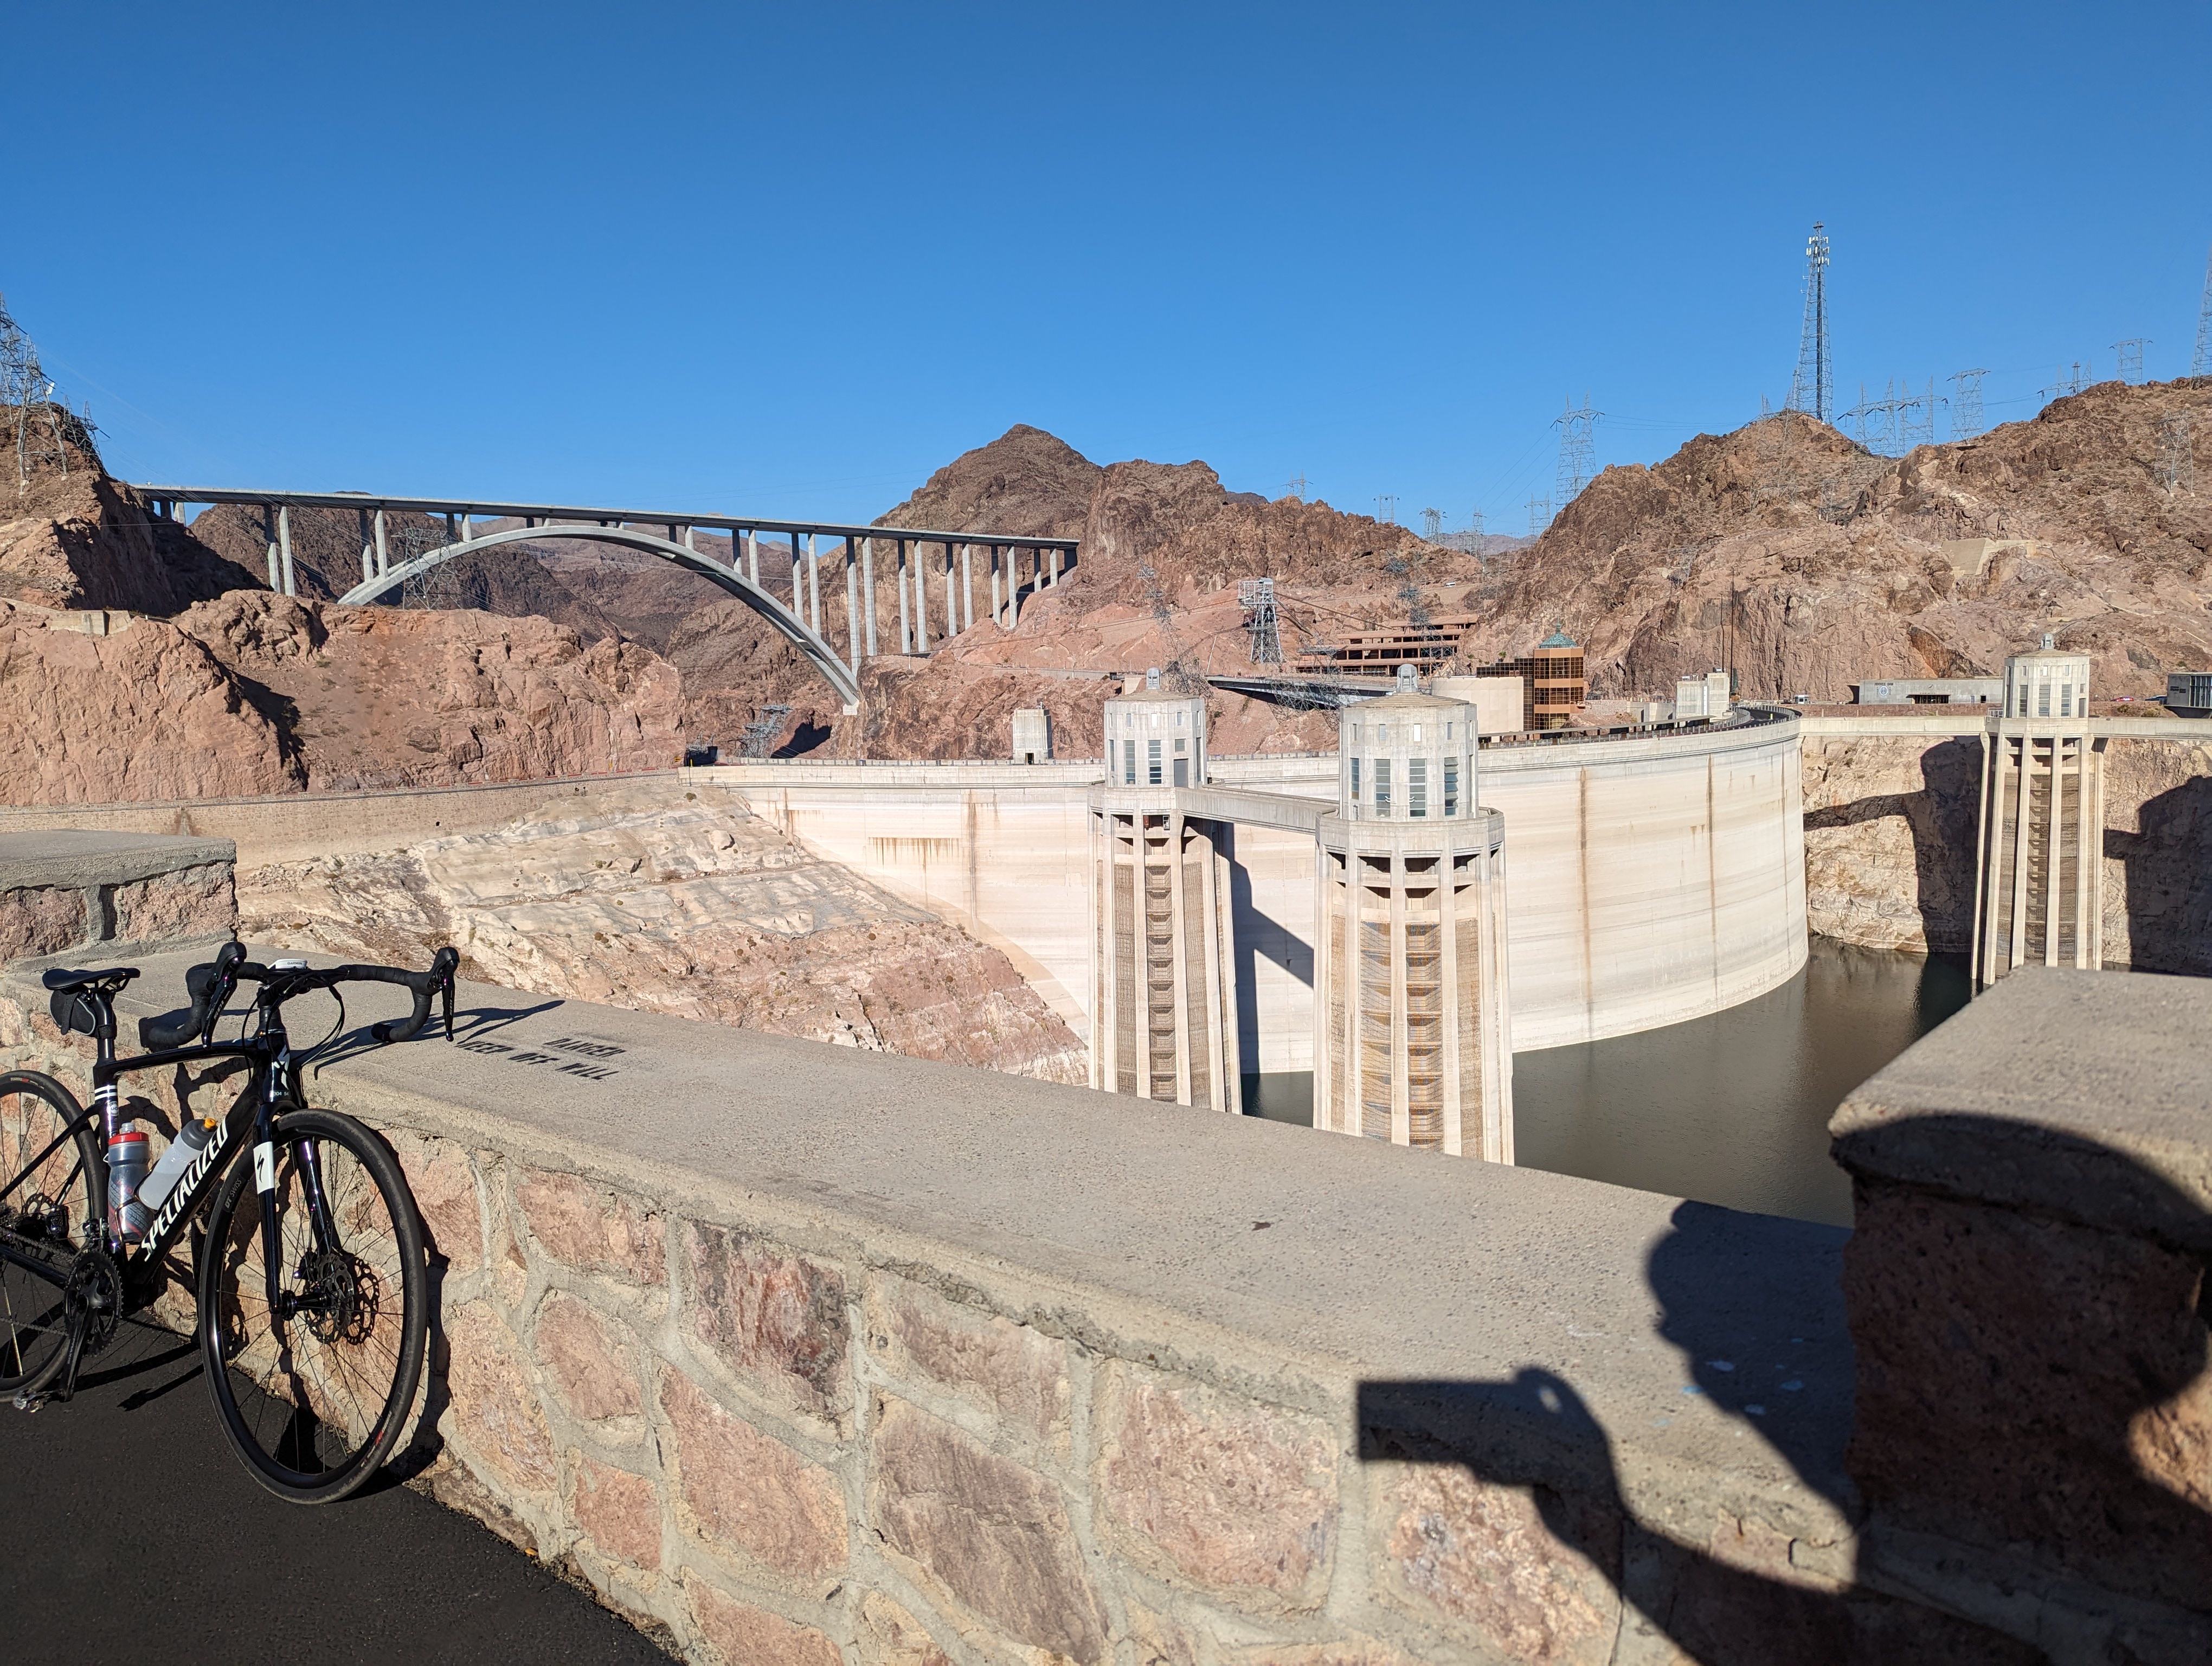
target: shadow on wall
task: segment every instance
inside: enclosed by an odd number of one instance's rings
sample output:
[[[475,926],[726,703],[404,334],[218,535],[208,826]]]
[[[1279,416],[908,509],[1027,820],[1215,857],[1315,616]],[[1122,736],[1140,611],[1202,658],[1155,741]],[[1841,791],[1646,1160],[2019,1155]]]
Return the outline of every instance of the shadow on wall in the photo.
[[[2138,812],[2139,832],[2130,833],[2108,828],[2104,830],[2104,856],[2121,862],[2126,880],[2126,912],[2129,937],[2128,964],[2133,970],[2212,976],[2212,779],[2199,775],[2143,801]]]
[[[2050,1575],[2196,1610],[2212,1579],[2212,1527],[2188,1405],[2204,1398],[2209,1312],[2203,1265],[2187,1253],[2021,1215],[1953,1220],[1948,1201],[1900,1188],[1881,1205],[1910,1218],[1875,1219],[1863,1185],[1858,1229],[1840,1256],[1856,1359],[1856,1429],[1850,1390],[1791,1376],[1790,1338],[1775,1334],[1772,1265],[1802,1256],[1760,1255],[1765,1236],[1798,1225],[1685,1202],[1646,1266],[1661,1336],[1687,1365],[1685,1408],[1706,1405],[1859,1524],[1863,1546],[1892,1528],[1934,1535],[1992,1554],[2031,1552]],[[1481,1488],[1524,1493],[1555,1544],[1534,1550],[1539,1579],[1501,1575],[1501,1603],[1522,1598],[1543,1628],[1578,1602],[1592,1620],[1617,1596],[1622,1635],[1662,1636],[1703,1666],[1839,1666],[1934,1660],[1988,1666],[2046,1660],[2030,1643],[1874,1590],[1856,1569],[1844,1579],[1778,1577],[1795,1566],[1786,1534],[1686,1542],[1624,1498],[1614,1441],[1572,1383],[1547,1370],[1527,1369],[1500,1381],[1376,1381],[1361,1384],[1358,1413],[1362,1459],[1448,1468]],[[2079,1172],[2154,1200],[2200,1244],[2212,1224],[2162,1180],[2118,1153],[2080,1141]],[[1450,1557],[1462,1523],[1440,1512],[1417,1523],[1437,1558]],[[1495,1532],[1516,1511],[1491,1493],[1469,1528]],[[1946,1118],[1950,1136],[1987,1135],[1990,1123]],[[2159,1455],[2193,1498],[2146,1472]],[[1929,1278],[1939,1250],[1954,1269]],[[2101,1301],[2083,1288],[2119,1286]]]
[[[1891,817],[1903,818],[1911,835],[1914,857],[1914,900],[1920,915],[1927,949],[1942,953],[1971,951],[1982,761],[1980,742],[1960,737],[1929,747],[1919,759],[1923,785],[1916,793],[1874,794],[1846,804],[1807,812],[1803,824],[1808,833],[1857,827]]]

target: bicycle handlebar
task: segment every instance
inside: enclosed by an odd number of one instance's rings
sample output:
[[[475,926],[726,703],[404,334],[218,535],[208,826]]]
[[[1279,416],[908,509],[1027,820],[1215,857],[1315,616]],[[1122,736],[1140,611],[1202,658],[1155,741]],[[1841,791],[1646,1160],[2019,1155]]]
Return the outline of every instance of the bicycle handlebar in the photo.
[[[411,1039],[428,1020],[432,994],[441,994],[446,1038],[452,1040],[458,952],[451,945],[439,949],[428,972],[416,973],[393,967],[351,964],[319,970],[302,968],[272,968],[246,960],[243,945],[234,941],[225,945],[213,963],[191,967],[186,973],[186,988],[193,1001],[190,1013],[173,1020],[141,1019],[141,1043],[155,1051],[173,1049],[197,1036],[202,1045],[210,1044],[214,1025],[240,982],[253,982],[264,986],[258,1004],[275,1007],[300,994],[344,982],[385,982],[410,989],[414,994],[413,1012],[406,1020],[373,1024],[370,1033],[379,1043]]]

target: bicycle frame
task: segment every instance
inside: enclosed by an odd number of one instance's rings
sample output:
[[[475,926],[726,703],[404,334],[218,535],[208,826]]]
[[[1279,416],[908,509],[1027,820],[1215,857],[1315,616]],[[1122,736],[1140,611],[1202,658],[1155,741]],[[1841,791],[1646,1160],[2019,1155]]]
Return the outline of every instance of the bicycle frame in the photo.
[[[292,1316],[281,1290],[281,1253],[276,1217],[273,1121],[281,1112],[299,1108],[296,1071],[278,1007],[265,1008],[260,1033],[250,1041],[167,1049],[125,1058],[114,1057],[112,1033],[99,1037],[93,1073],[94,1104],[21,1169],[0,1194],[0,1201],[82,1128],[94,1128],[100,1164],[94,1190],[104,1201],[108,1194],[105,1156],[120,1121],[117,1082],[123,1075],[149,1069],[245,1058],[253,1066],[247,1085],[216,1126],[208,1146],[182,1174],[138,1244],[125,1244],[104,1215],[86,1231],[118,1259],[127,1288],[144,1286],[179,1233],[210,1201],[240,1153],[251,1144],[255,1154],[265,1285],[271,1315],[280,1322]],[[319,1250],[341,1248],[322,1189],[319,1162],[310,1143],[303,1140],[295,1153]],[[17,1250],[0,1235],[0,1258],[58,1286],[66,1283],[67,1271]]]

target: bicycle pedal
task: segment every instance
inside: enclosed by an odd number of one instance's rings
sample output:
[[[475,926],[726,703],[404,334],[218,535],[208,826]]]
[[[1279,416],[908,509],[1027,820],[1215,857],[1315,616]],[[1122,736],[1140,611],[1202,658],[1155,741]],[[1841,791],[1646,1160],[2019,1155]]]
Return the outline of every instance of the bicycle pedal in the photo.
[[[43,1394],[18,1393],[13,1399],[13,1406],[17,1411],[34,1414],[40,1409],[48,1396]]]

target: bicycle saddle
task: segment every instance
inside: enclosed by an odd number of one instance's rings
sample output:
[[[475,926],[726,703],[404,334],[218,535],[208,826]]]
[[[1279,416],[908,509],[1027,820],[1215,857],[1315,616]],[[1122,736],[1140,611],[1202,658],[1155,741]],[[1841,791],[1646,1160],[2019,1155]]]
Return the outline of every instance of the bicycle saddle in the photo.
[[[50,1012],[54,1023],[65,1033],[100,1034],[102,1005],[89,997],[95,995],[112,997],[140,974],[137,968],[110,968],[94,970],[74,971],[54,968],[42,974],[42,985],[51,990]]]

